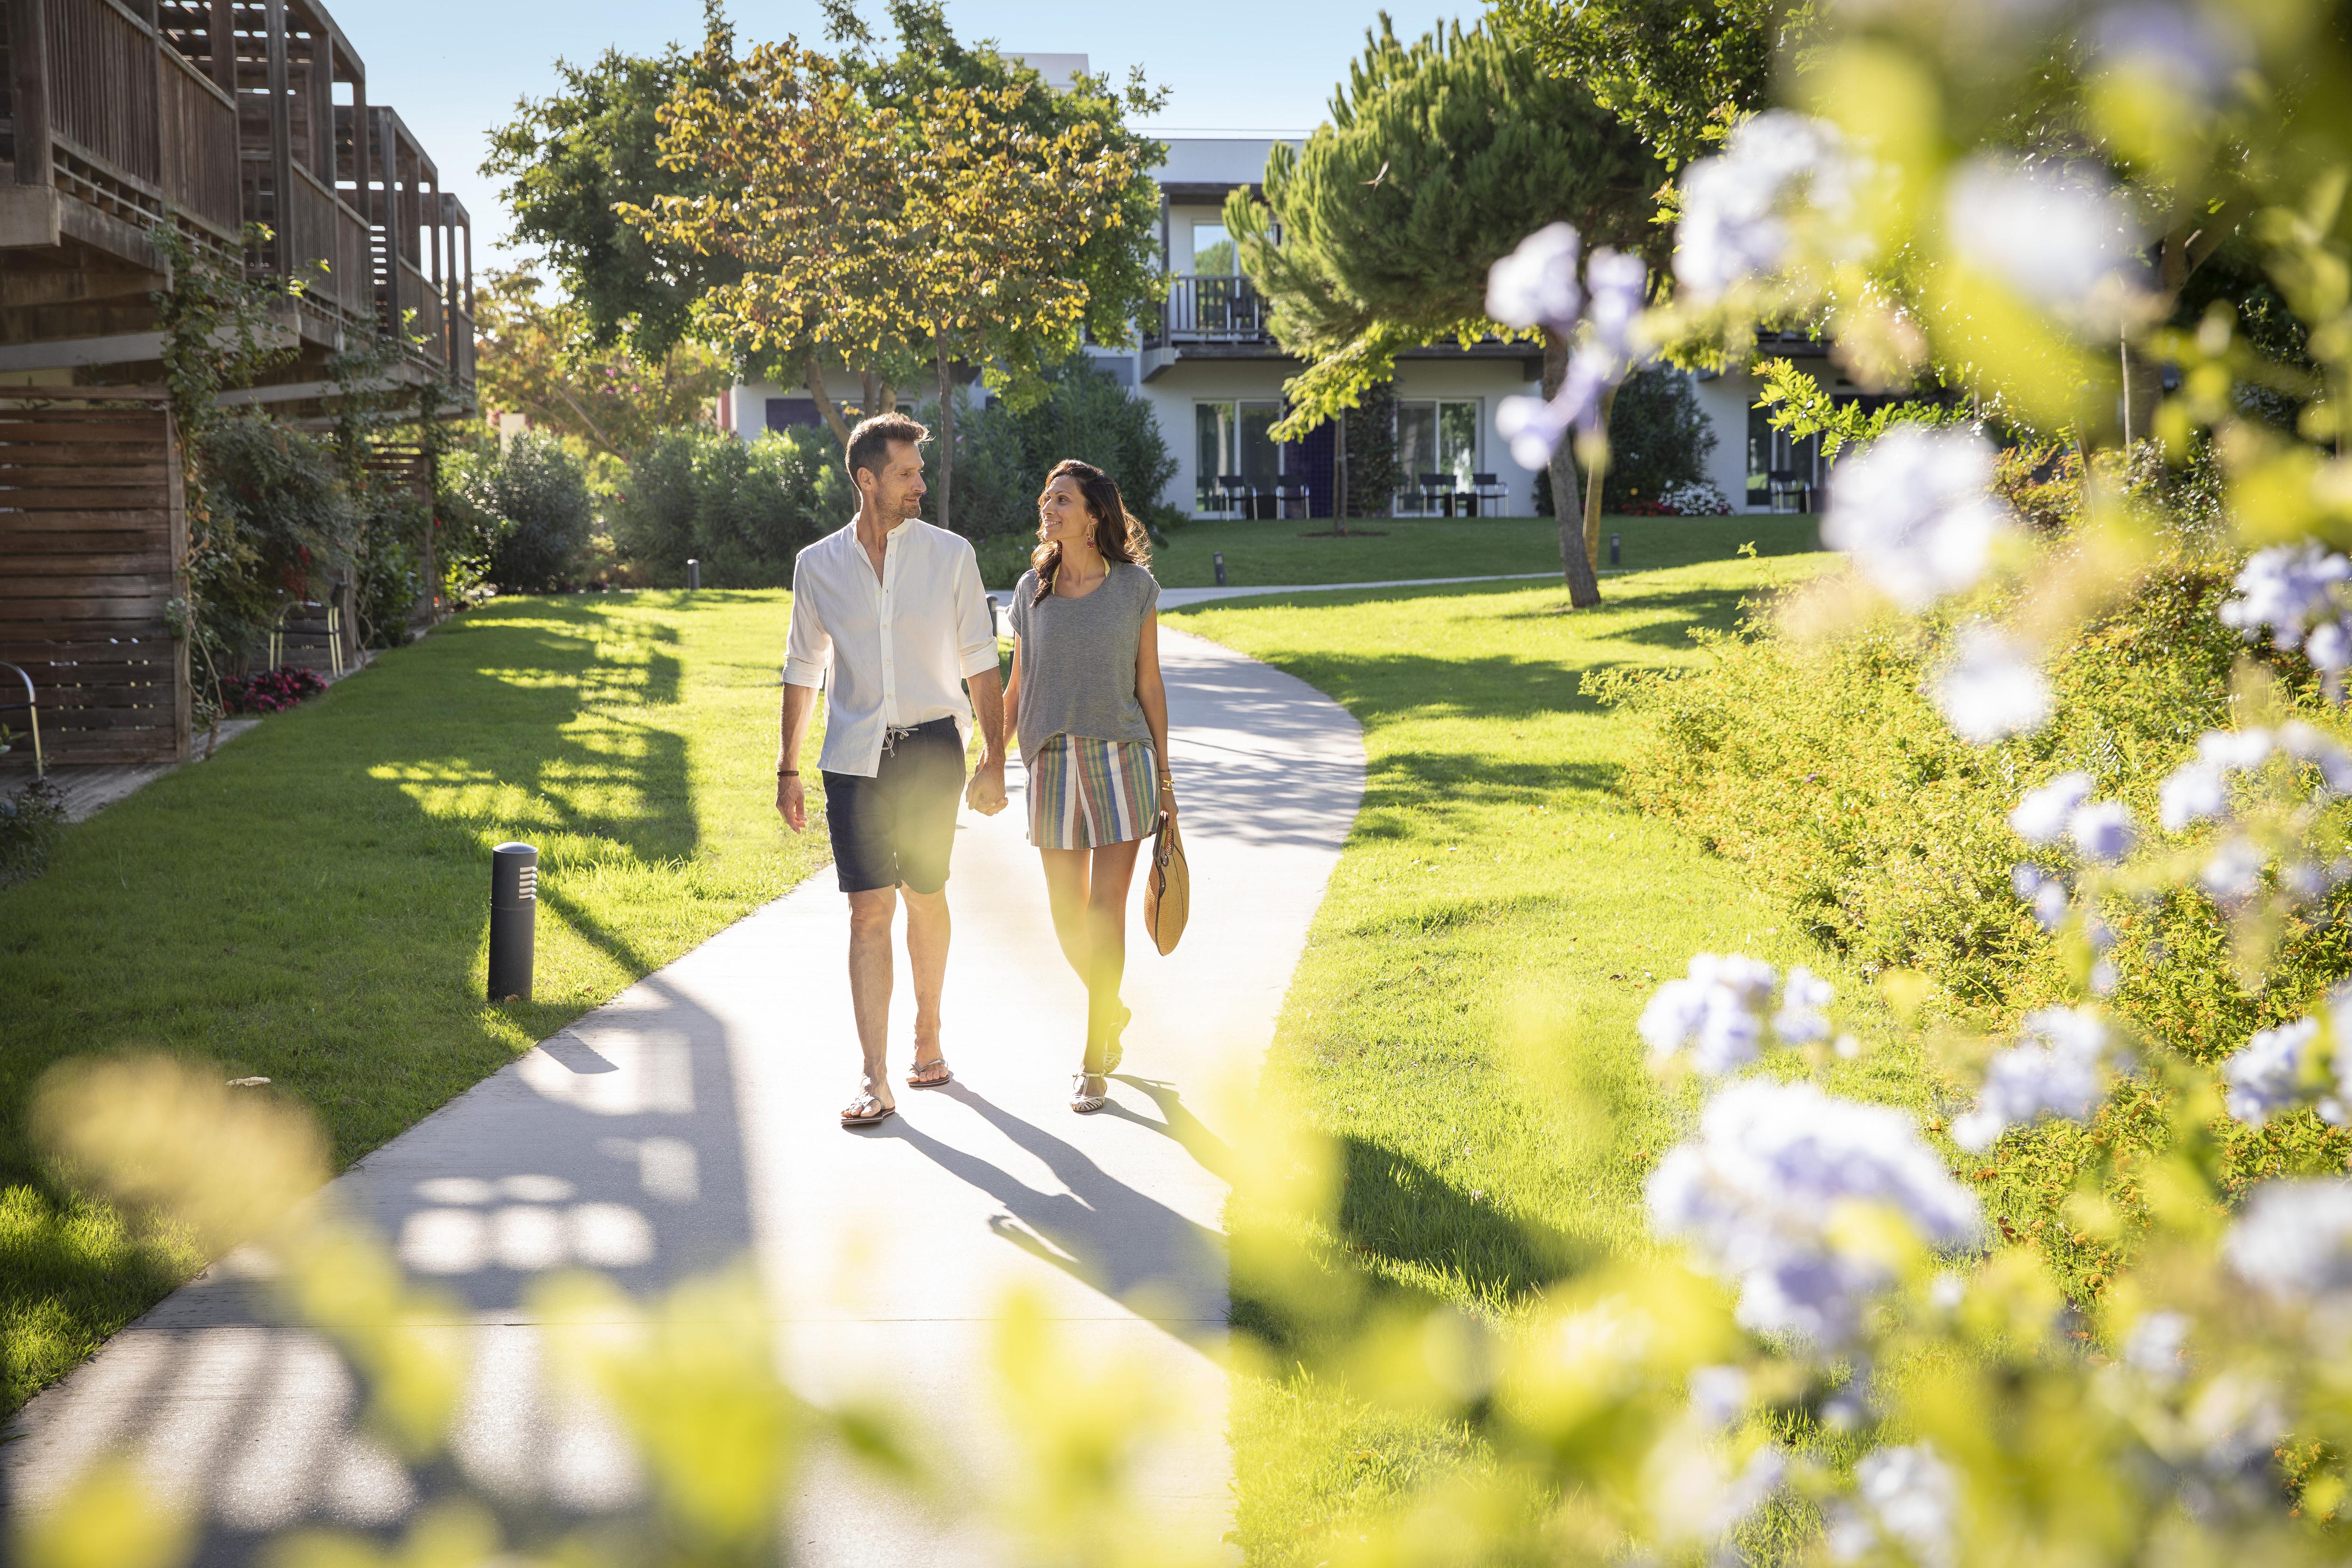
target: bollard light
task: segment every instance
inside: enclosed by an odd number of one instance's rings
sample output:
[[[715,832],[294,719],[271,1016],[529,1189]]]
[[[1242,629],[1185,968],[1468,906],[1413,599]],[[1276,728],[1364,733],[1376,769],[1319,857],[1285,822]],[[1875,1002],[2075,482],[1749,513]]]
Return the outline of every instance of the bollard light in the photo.
[[[688,576],[687,586],[689,591],[698,591],[700,585],[699,561],[695,558],[689,558],[687,563],[687,571]]]
[[[1613,567],[1621,563],[1621,546],[1622,535],[1613,531],[1610,537],[1610,563]]]
[[[536,887],[539,854],[534,847],[509,841],[493,850],[488,988],[489,1001],[531,1000],[535,940]]]
[[[993,594],[987,594],[985,597],[992,634],[995,633],[999,625],[998,617],[999,610],[997,596]]]
[[[1215,584],[1220,585],[1227,585],[1227,575],[1225,561],[1222,552],[1216,552],[1212,553]]]

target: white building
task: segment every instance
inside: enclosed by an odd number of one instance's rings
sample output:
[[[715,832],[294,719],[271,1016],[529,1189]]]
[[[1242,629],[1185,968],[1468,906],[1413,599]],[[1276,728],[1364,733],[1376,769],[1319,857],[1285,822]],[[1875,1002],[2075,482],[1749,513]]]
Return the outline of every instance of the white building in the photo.
[[[1282,384],[1301,368],[1265,331],[1264,305],[1239,268],[1222,208],[1231,192],[1258,184],[1274,142],[1264,138],[1171,139],[1166,162],[1156,174],[1162,195],[1159,243],[1170,290],[1157,320],[1145,323],[1139,350],[1088,349],[1094,365],[1147,400],[1180,467],[1161,501],[1192,516],[1329,515],[1333,505],[1335,428],[1328,424],[1297,443],[1276,443],[1267,432],[1283,414]],[[1451,342],[1407,353],[1398,363],[1395,379],[1400,515],[1468,505],[1434,499],[1442,492],[1478,495],[1477,510],[1492,515],[1531,515],[1536,473],[1518,465],[1494,432],[1495,407],[1504,396],[1538,392],[1541,356],[1530,343],[1484,343],[1465,350]],[[1709,475],[1736,510],[1807,507],[1822,476],[1810,442],[1794,445],[1770,430],[1757,409],[1753,377],[1740,372],[1696,379],[1696,394],[1718,435]],[[720,395],[720,426],[747,436],[766,428],[821,421],[808,389],[748,383]],[[1031,60],[1057,79],[1085,67],[1084,56],[1034,57]],[[856,378],[844,375],[827,385],[835,401],[851,405],[860,396]],[[1769,353],[1818,356],[1819,347],[1796,342],[1767,345]],[[1823,363],[1832,391],[1852,394]],[[1422,476],[1444,476],[1426,488]]]

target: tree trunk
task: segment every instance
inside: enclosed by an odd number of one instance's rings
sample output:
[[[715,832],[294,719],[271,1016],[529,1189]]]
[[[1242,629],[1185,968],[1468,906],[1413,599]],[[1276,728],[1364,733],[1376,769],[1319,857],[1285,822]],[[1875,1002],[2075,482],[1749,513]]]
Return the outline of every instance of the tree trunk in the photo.
[[[937,354],[940,392],[940,492],[936,526],[950,530],[950,500],[954,438],[953,384],[946,351],[941,346]]]
[[[1564,580],[1569,590],[1570,608],[1587,608],[1601,603],[1593,564],[1579,536],[1580,531],[1568,503],[1578,492],[1574,457],[1570,442],[1564,438],[1552,454],[1549,466],[1555,516],[1559,534]],[[1545,331],[1544,366],[1541,385],[1545,397],[1557,395],[1564,377],[1570,351],[1565,336],[1548,327]]]
[[[898,405],[898,398],[895,387],[886,380],[880,383],[878,398],[879,411],[884,413],[896,412]]]
[[[1334,440],[1334,482],[1332,512],[1334,536],[1347,535],[1348,493],[1347,413],[1343,410],[1335,419]]]
[[[878,378],[873,371],[869,370],[861,373],[861,398],[859,412],[861,419],[873,416],[878,406]]]
[[[1604,477],[1608,460],[1608,431],[1617,389],[1612,386],[1601,395],[1599,405],[1599,433],[1588,448],[1587,479],[1583,502],[1583,541],[1587,561],[1597,577],[1600,556],[1600,531]]]
[[[813,349],[807,358],[805,371],[807,385],[821,415],[836,437],[845,448],[850,439],[850,431],[832,400],[825,386],[823,367],[817,353]]]

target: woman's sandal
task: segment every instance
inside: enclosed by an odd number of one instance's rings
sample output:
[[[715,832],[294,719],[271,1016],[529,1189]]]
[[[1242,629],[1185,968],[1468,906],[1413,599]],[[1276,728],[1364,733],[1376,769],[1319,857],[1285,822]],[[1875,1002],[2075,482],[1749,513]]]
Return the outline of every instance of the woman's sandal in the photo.
[[[1089,1078],[1103,1078],[1098,1074],[1091,1075],[1082,1071],[1074,1075],[1074,1088],[1070,1105],[1073,1111],[1081,1114],[1089,1114],[1101,1110],[1108,1101],[1108,1094],[1090,1094],[1086,1090]]]
[[[912,1072],[905,1079],[907,1086],[916,1089],[935,1089],[944,1087],[952,1081],[953,1077],[942,1052],[932,1063],[926,1065],[918,1060]],[[925,1077],[930,1073],[938,1073],[938,1077]]]
[[[846,1130],[879,1123],[895,1114],[896,1107],[883,1105],[870,1090],[863,1090],[840,1115],[841,1125]]]

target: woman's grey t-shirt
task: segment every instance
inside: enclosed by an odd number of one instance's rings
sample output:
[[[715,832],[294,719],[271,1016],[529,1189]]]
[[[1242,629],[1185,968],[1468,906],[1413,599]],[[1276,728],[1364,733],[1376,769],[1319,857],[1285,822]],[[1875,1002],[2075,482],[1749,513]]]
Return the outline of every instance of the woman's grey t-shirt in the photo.
[[[1057,734],[1150,743],[1152,734],[1135,694],[1140,631],[1156,606],[1160,587],[1147,568],[1129,563],[1112,563],[1106,580],[1092,592],[1076,599],[1052,595],[1035,603],[1039,579],[1034,570],[1024,574],[1015,588],[1008,619],[1020,644],[1017,731],[1024,759],[1034,758],[1044,742]]]

